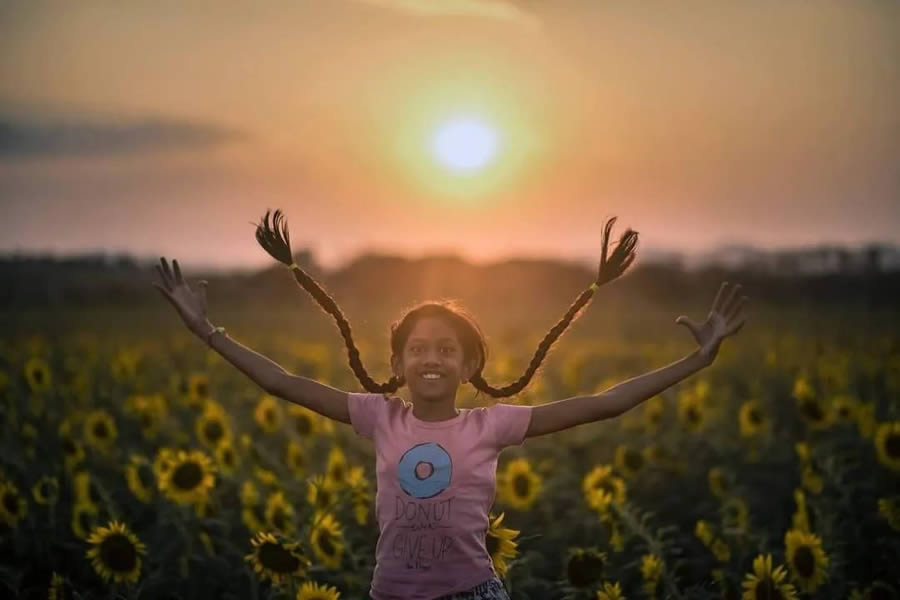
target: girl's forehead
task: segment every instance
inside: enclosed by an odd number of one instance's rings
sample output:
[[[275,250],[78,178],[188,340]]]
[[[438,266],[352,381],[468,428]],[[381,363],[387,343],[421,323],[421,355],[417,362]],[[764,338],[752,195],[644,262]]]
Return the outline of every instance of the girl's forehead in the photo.
[[[428,340],[429,341],[439,341],[443,339],[448,339],[459,343],[458,337],[455,331],[445,320],[432,317],[423,317],[416,322],[410,334],[408,342]]]

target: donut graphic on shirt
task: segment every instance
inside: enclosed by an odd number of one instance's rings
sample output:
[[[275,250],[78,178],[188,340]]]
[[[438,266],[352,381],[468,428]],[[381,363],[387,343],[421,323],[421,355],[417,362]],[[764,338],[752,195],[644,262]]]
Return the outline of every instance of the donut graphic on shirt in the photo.
[[[398,463],[397,470],[398,484],[409,496],[419,499],[425,499],[434,497],[450,486],[452,475],[452,460],[448,452],[439,444],[432,442],[427,442],[415,445],[406,451]]]

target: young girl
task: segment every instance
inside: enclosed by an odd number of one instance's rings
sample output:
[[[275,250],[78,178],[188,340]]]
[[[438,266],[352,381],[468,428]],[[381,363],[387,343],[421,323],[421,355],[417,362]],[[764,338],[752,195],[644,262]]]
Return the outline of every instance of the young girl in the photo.
[[[293,261],[286,222],[278,210],[270,227],[268,211],[256,231],[257,240],[270,255],[293,270],[298,283],[335,319],[347,346],[350,365],[367,393],[345,392],[288,372],[269,359],[234,341],[207,319],[206,281],[195,292],[185,283],[176,259],[171,270],[163,257],[158,269],[163,285],[153,284],[175,306],[188,328],[269,393],[351,426],[357,434],[374,442],[376,453],[376,513],[380,533],[376,545],[376,563],[369,593],[374,600],[442,600],[509,599],[486,550],[489,511],[495,499],[497,456],[504,447],[522,444],[525,438],[546,434],[619,415],[712,363],[723,339],[743,327],[746,296],[737,297],[740,286],[721,285],[706,320],[701,325],[681,315],[675,321],[689,328],[699,346],[694,352],[670,365],[628,380],[598,394],[578,396],[534,406],[497,403],[489,407],[463,409],[455,407],[459,385],[467,383],[495,398],[510,397],[525,388],[551,347],[599,287],[619,277],[633,262],[638,233],[628,228],[607,261],[607,245],[614,218],[605,223],[598,279],[578,299],[544,338],[524,374],[513,384],[496,389],[481,377],[487,352],[483,335],[472,317],[453,302],[425,302],[409,311],[391,326],[391,363],[393,375],[386,383],[373,382],[362,364],[349,325],[333,299]],[[390,394],[408,384],[411,404]]]

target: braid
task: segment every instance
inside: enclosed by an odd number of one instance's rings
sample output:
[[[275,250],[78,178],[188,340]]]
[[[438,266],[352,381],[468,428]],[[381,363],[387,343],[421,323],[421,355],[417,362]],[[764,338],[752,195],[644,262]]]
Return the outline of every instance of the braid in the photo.
[[[494,388],[484,380],[479,369],[475,372],[470,381],[475,388],[497,398],[508,397],[516,394],[526,387],[546,356],[554,342],[558,339],[592,297],[599,287],[613,280],[622,274],[634,260],[634,253],[638,240],[638,232],[629,228],[622,234],[618,243],[612,254],[607,258],[608,242],[611,229],[617,218],[613,217],[605,223],[602,238],[602,255],[597,279],[587,290],[583,291],[576,301],[571,305],[564,316],[544,337],[524,374],[516,382],[501,388]]]
[[[273,227],[269,226],[269,211],[267,211],[262,222],[256,227],[256,238],[260,245],[275,259],[291,268],[295,275],[297,281],[318,303],[326,312],[332,315],[346,344],[350,366],[365,390],[372,393],[393,393],[403,385],[403,376],[393,376],[385,383],[379,384],[370,377],[361,361],[359,352],[354,343],[350,325],[332,297],[311,277],[298,265],[294,262],[291,250],[287,223],[280,209],[274,212]]]

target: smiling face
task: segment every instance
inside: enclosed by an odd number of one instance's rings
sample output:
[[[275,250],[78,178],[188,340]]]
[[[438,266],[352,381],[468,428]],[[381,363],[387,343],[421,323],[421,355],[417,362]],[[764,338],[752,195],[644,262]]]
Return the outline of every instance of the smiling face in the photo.
[[[435,317],[422,317],[416,322],[404,347],[402,357],[392,356],[392,367],[395,375],[404,375],[413,398],[431,402],[436,401],[453,401],[460,383],[471,378],[475,368],[474,361],[466,362],[463,353],[463,348],[454,329],[443,319]],[[425,376],[426,373],[438,374],[437,378]]]

